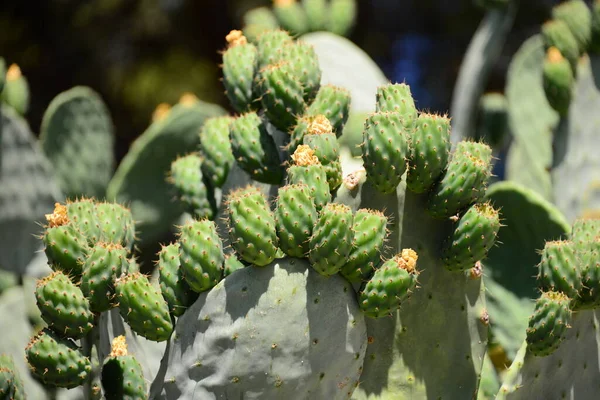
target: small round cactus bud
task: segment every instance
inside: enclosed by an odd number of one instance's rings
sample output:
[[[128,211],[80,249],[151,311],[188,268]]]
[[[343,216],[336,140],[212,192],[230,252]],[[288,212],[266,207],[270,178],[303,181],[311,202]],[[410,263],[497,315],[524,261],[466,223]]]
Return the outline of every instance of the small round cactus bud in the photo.
[[[278,246],[275,219],[264,194],[255,187],[249,186],[231,192],[227,199],[227,213],[229,225],[229,234],[232,246],[241,259],[257,266],[266,266],[274,260],[277,254]]]
[[[19,114],[24,115],[27,111],[29,107],[30,95],[28,82],[22,74],[20,67],[16,64],[11,64],[6,72],[6,78],[4,83],[4,87],[0,95],[0,98],[7,104],[14,108]]]
[[[381,253],[383,249],[387,232],[387,228],[388,218],[381,212],[376,210],[360,209],[355,214],[352,229],[354,233],[352,244],[352,248],[346,263],[341,269],[340,273],[351,282],[361,282],[369,278],[381,262]]]
[[[309,260],[313,268],[322,275],[329,276],[336,274],[347,261],[352,248],[353,232],[352,227],[353,217],[352,210],[348,206],[337,203],[329,203],[321,210],[309,242]]]
[[[167,181],[172,187],[185,210],[197,218],[212,218],[214,213],[208,190],[203,180],[202,169],[203,160],[198,154],[191,154],[178,158],[172,162],[169,175]]]
[[[574,300],[581,285],[581,273],[579,267],[579,261],[576,255],[574,242],[570,241],[550,241],[546,243],[542,252],[542,257],[538,266],[539,270],[538,278],[540,282],[540,286],[542,290],[551,291],[560,291]]]
[[[530,317],[526,340],[528,345],[528,350],[533,354],[537,356],[547,356],[556,350],[560,345],[563,340],[571,319],[572,313],[569,307],[571,301],[564,293],[551,291],[543,293],[536,303],[533,315]]]
[[[146,384],[141,365],[132,355],[128,354],[127,345],[125,340],[125,336],[118,336],[113,339],[110,354],[103,364],[101,377],[101,381],[106,400],[133,399],[142,399],[147,397]]]
[[[403,249],[399,254],[382,264],[376,271],[369,281],[365,282],[359,294],[359,304],[365,315],[374,318],[380,318],[388,316],[393,312],[400,308],[401,302],[405,300],[416,287],[419,273],[416,268],[418,257],[417,253],[411,249]]]
[[[542,29],[542,35],[544,40],[545,48],[556,47],[560,52],[569,62],[573,71],[576,71],[578,60],[580,55],[577,41],[569,29],[565,22],[557,20],[552,20],[543,24]]]
[[[304,136],[303,143],[313,149],[319,161],[324,167],[331,192],[335,191],[342,184],[342,171],[341,164],[339,160],[340,154],[340,147],[330,122],[325,116],[320,115],[312,119],[308,129],[308,134]]]
[[[275,212],[275,216],[279,245],[283,252],[293,257],[301,258],[306,256],[309,250],[308,241],[312,233],[314,225],[317,219],[317,212],[308,187],[303,184],[298,184],[294,185],[287,185],[279,189]]]
[[[239,112],[245,112],[254,107],[255,98],[254,93],[254,83],[258,68],[258,50],[254,45],[247,42],[246,38],[241,31],[234,30],[227,35],[228,47],[223,54],[223,81],[226,89],[226,93],[234,109]]]
[[[45,384],[50,386],[66,388],[70,389],[82,385],[88,378],[92,369],[90,360],[81,353],[72,341],[61,339],[54,333],[47,329],[43,329],[39,334],[32,338],[25,350],[27,360],[33,374]]]
[[[199,293],[208,290],[217,284],[221,278],[224,259],[222,242],[218,235],[215,222],[206,220],[191,221],[180,228],[179,237],[181,267],[185,278],[192,290]]]
[[[284,172],[277,147],[273,138],[268,132],[266,123],[260,118],[256,112],[249,112],[238,117],[233,120],[230,126],[230,133],[232,152],[239,166],[250,175],[253,179],[264,183],[275,184],[279,184],[283,179]]]
[[[562,116],[567,116],[572,97],[572,88],[575,82],[573,71],[568,61],[562,55],[556,47],[549,47],[543,66],[543,84],[546,97],[551,107],[557,111]]]
[[[282,27],[294,35],[298,36],[308,32],[309,30],[308,19],[305,11],[301,4],[299,4],[297,0],[274,0],[273,5],[273,11]]]
[[[57,271],[37,282],[35,293],[36,301],[42,317],[53,331],[62,337],[68,337],[76,339],[83,337],[90,331],[93,326],[94,317],[91,311],[89,302],[84,296],[80,288],[73,283],[66,275],[59,271]]]
[[[123,275],[115,282],[116,296],[118,300],[120,313],[123,318],[130,326],[133,331],[149,340],[160,342],[168,339],[173,329],[168,306],[157,288],[149,282],[147,277],[139,273]]]
[[[499,212],[490,203],[474,204],[460,219],[448,243],[443,252],[443,258],[446,268],[451,271],[467,270],[473,268],[475,264],[485,258],[488,252],[494,244],[500,225]]]
[[[331,194],[326,171],[316,155],[314,150],[307,145],[300,145],[291,157],[295,165],[288,167],[288,184],[297,184],[302,183],[308,187],[311,195],[314,199],[317,210],[320,210],[323,206],[331,201]]]

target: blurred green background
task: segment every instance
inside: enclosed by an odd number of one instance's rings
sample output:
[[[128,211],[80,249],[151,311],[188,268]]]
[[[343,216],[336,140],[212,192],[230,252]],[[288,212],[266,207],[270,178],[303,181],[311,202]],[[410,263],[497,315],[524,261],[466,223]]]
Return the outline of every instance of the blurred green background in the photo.
[[[114,120],[117,134],[116,153],[118,161],[126,153],[129,145],[147,126],[154,108],[161,102],[175,103],[184,92],[191,92],[203,100],[228,106],[219,77],[220,50],[224,47],[224,36],[232,29],[241,28],[244,13],[252,8],[271,5],[271,0],[52,0],[31,2],[5,0],[0,3],[0,53],[8,63],[18,63],[30,83],[31,104],[27,117],[34,131],[38,131],[44,110],[55,95],[76,85],[87,85],[98,91],[108,104]],[[359,0],[358,22],[350,38],[377,62],[390,80],[409,82],[420,108],[444,112],[448,110],[453,88],[463,55],[483,15],[482,11],[469,0]],[[516,23],[490,81],[488,90],[502,91],[506,69],[510,58],[523,40],[536,31],[558,1],[521,1]]]

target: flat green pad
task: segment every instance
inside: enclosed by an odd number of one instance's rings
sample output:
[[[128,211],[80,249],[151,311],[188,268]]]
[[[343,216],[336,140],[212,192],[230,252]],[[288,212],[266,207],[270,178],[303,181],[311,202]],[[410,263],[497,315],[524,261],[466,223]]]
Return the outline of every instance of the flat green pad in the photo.
[[[113,149],[115,139],[114,127],[108,109],[98,94],[90,88],[78,86],[60,94],[52,100],[45,113],[41,124],[40,140],[43,150],[54,167],[55,175],[64,194],[70,198],[82,196],[102,198],[105,194],[106,188],[112,175],[115,162]]]

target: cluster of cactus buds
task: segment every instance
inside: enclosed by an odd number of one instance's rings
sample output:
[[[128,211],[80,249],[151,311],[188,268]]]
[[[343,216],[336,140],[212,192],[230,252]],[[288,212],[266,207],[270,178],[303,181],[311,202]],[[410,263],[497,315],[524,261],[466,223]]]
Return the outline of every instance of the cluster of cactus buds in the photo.
[[[560,345],[566,335],[573,313],[588,309],[597,309],[600,305],[600,242],[598,220],[579,219],[573,225],[570,240],[550,241],[545,244],[538,267],[539,271],[538,278],[539,287],[542,293],[536,304],[534,313],[531,317],[527,331],[527,340],[529,351],[536,356],[546,356],[553,353]]]

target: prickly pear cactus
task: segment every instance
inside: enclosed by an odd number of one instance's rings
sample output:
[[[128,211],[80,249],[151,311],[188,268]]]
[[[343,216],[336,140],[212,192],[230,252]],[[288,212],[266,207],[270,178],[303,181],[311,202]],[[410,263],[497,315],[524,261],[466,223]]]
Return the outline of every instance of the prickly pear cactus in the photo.
[[[486,348],[488,320],[480,271],[475,268],[493,244],[499,226],[497,210],[482,201],[490,171],[491,149],[482,143],[464,142],[450,155],[448,118],[426,114],[417,125],[418,113],[407,85],[384,85],[372,95],[377,113],[366,119],[361,150],[366,169],[336,154],[350,154],[331,150],[335,135],[319,137],[309,128],[315,120],[291,113],[282,118],[281,103],[293,101],[289,96],[260,102],[268,119],[277,117],[281,129],[295,119],[297,125],[289,128],[288,142],[300,128],[308,132],[290,151],[283,187],[253,184],[231,185],[239,172],[232,170],[223,188],[224,198],[221,213],[228,226],[217,230],[228,239],[235,256],[221,257],[220,240],[199,227],[210,223],[196,220],[197,230],[184,227],[179,240],[184,277],[192,289],[202,292],[194,304],[179,318],[160,371],[151,388],[151,397],[171,399],[196,395],[208,398],[251,396],[263,398],[349,398],[474,397],[477,391]],[[265,33],[257,43],[258,54],[268,54],[275,66],[259,70],[259,75],[281,73],[281,80],[294,79],[293,70],[279,71],[288,59],[277,59]],[[344,176],[340,188],[332,191],[325,168],[333,161],[340,162]],[[238,257],[248,264],[223,273],[224,279],[211,288],[211,278],[215,265],[227,270],[231,257]],[[419,195],[406,189],[407,173],[422,185]],[[336,105],[324,96],[320,110]],[[429,164],[438,166],[433,177],[428,175]],[[243,165],[248,157],[237,157],[236,162]],[[286,40],[280,47],[296,45]],[[264,146],[265,139],[250,144]],[[309,97],[306,113],[313,107]],[[262,136],[273,134],[266,128]]]
[[[594,291],[590,294],[582,285],[582,277],[594,274],[600,267],[600,255],[598,241],[600,234],[600,220],[575,220],[569,242],[573,247],[575,256],[579,261],[576,266],[580,280],[576,285],[581,289],[568,299],[564,293],[543,293],[538,300],[527,330],[527,336],[505,376],[504,382],[498,392],[497,399],[559,398],[569,399],[594,398],[600,389],[597,351],[599,336],[599,318],[597,307],[598,291]],[[597,284],[597,279],[587,284]],[[562,265],[562,269],[568,269],[568,265]],[[539,282],[544,285],[544,279]]]
[[[510,149],[507,160],[507,177],[536,190],[547,199],[554,202],[571,222],[577,218],[594,214],[600,207],[597,184],[600,180],[600,165],[592,150],[598,147],[598,137],[595,133],[596,121],[595,110],[599,104],[600,94],[597,83],[599,74],[597,55],[592,54],[595,48],[593,30],[594,22],[597,18],[583,0],[570,0],[554,7],[552,14],[553,18],[542,26],[541,33],[530,38],[522,46],[511,63],[506,88],[511,129],[514,135],[514,142]]]
[[[30,98],[29,85],[27,79],[22,74],[20,67],[16,64],[11,64],[6,71],[6,78],[4,82],[4,86],[0,95],[0,100],[7,105],[13,108],[18,114],[25,115],[29,107]]]
[[[100,198],[104,197],[107,185],[112,175],[115,162],[113,153],[114,141],[114,128],[106,106],[98,94],[89,88],[85,87],[75,87],[54,98],[45,112],[41,126],[40,139],[42,147],[53,167],[61,189],[68,198],[83,196]]]

